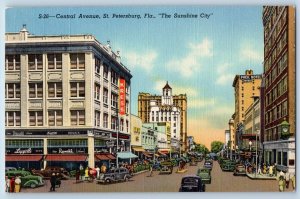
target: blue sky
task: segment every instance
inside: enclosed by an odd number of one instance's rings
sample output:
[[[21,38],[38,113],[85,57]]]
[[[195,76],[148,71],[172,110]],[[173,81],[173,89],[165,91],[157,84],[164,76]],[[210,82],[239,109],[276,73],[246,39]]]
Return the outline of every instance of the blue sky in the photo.
[[[93,34],[100,42],[105,43],[109,40],[114,51],[121,50],[122,62],[132,71],[132,113],[137,114],[137,98],[138,92],[148,92],[154,94],[161,94],[161,89],[168,80],[174,94],[186,93],[188,97],[188,134],[195,136],[197,141],[207,144],[208,140],[223,139],[225,130],[229,119],[234,112],[234,96],[232,82],[235,74],[243,74],[245,70],[251,68],[257,74],[262,73],[263,51],[263,29],[261,17],[262,13],[262,6],[217,6],[213,7],[203,6],[185,7],[181,6],[139,7],[109,7],[67,8],[36,8],[8,9],[6,13],[6,32],[18,32],[23,24],[27,24],[27,28],[31,34],[40,35],[85,34]],[[39,14],[76,14],[97,14],[101,16],[106,13],[110,15],[115,14],[139,14],[143,17],[146,12],[155,15],[155,19],[71,19],[38,19]],[[159,17],[159,13],[199,14],[203,13],[212,14],[209,19],[200,18],[194,19],[163,19]]]

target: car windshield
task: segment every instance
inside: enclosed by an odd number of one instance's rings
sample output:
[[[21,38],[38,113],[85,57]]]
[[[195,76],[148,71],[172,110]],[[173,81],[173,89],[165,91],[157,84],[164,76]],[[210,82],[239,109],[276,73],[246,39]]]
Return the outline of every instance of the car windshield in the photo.
[[[190,185],[197,186],[198,182],[198,179],[196,178],[187,178],[183,179],[183,185]]]
[[[209,162],[205,162],[205,165],[211,165],[211,163]]]

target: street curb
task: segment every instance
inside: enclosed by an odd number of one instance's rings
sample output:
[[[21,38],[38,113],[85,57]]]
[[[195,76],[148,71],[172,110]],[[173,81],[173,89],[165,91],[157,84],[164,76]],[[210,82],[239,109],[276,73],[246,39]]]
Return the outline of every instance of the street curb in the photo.
[[[253,176],[249,174],[246,174],[248,178],[250,178],[252,180],[277,180],[276,177],[269,177],[267,176],[263,177],[265,176],[257,177]]]
[[[143,173],[148,172],[148,170],[143,170],[145,171],[141,171],[133,174],[133,176],[136,175]]]

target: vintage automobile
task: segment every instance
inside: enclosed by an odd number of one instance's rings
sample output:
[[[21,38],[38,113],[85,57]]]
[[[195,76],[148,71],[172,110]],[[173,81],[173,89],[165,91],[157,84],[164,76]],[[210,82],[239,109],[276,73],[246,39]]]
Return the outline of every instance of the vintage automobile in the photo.
[[[18,170],[14,167],[5,167],[5,172],[13,170]]]
[[[182,178],[181,183],[181,185],[179,189],[179,192],[205,192],[205,185],[202,181],[200,177],[195,175],[189,175],[191,176],[186,176]]]
[[[211,184],[211,170],[206,168],[199,168],[197,172],[197,176],[199,176],[204,184]]]
[[[232,171],[230,172],[234,171],[236,163],[233,161],[228,161],[224,163],[221,168],[223,172],[224,171]]]
[[[237,176],[240,175],[246,175],[246,169],[244,165],[242,164],[239,164],[235,165],[235,167],[233,175]]]
[[[171,161],[165,161],[160,163],[161,166],[159,174],[172,174],[173,170],[173,166]]]
[[[123,181],[127,181],[132,177],[129,172],[128,169],[124,168],[116,168],[111,170],[107,173],[101,173],[98,179],[96,179],[96,182],[99,183],[109,183]]]
[[[209,169],[211,170],[213,166],[213,163],[210,161],[205,161],[204,164],[204,168]]]
[[[42,170],[32,170],[32,173],[36,175],[39,175],[47,179],[49,179],[53,173],[57,174],[58,172],[58,178],[60,178],[62,180],[66,180],[70,178],[69,173],[67,170],[61,167],[49,166],[44,169]]]
[[[21,187],[26,187],[35,188],[39,186],[43,186],[45,183],[42,177],[37,175],[32,175],[29,171],[19,170],[11,170],[6,172],[6,176],[10,179],[14,177],[20,176],[21,182]]]

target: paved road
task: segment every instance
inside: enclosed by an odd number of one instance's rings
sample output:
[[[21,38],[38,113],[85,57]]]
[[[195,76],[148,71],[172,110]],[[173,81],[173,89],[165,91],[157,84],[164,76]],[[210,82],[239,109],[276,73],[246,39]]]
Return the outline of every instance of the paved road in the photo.
[[[74,180],[62,181],[62,186],[56,189],[57,192],[178,192],[180,184],[181,178],[186,175],[195,174],[197,169],[197,166],[188,166],[188,171],[185,173],[174,173],[170,175],[160,175],[155,170],[152,177],[148,177],[148,172],[139,174],[135,176],[128,182],[116,183],[107,185],[92,183],[84,182],[76,184]],[[206,192],[269,192],[278,191],[277,180],[252,180],[246,177],[237,177],[232,175],[232,172],[222,172],[217,162],[215,160],[212,172],[212,184],[206,186]],[[50,185],[49,180],[45,186],[34,189],[23,189],[22,192],[48,192],[50,189]],[[203,162],[198,165],[202,166]],[[177,169],[175,167],[174,171]]]

